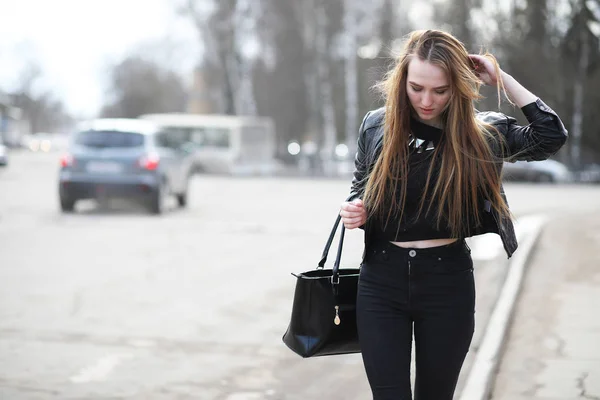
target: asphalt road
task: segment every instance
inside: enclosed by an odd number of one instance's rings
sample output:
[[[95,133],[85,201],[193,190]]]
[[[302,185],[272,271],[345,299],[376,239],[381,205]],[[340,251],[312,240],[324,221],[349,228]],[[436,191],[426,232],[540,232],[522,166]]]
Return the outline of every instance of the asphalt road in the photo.
[[[164,215],[156,217],[127,203],[114,202],[103,208],[89,201],[78,204],[76,214],[64,215],[59,212],[57,193],[58,154],[12,153],[10,167],[0,170],[0,399],[139,399],[276,400],[369,399],[369,392],[359,355],[303,360],[289,351],[280,341],[288,322],[294,283],[291,273],[314,268],[342,200],[348,192],[349,180],[286,178],[236,178],[201,176],[192,181],[189,208],[181,210],[174,207]],[[512,210],[519,216],[535,213],[558,215],[596,210],[600,201],[600,187],[511,185],[506,187]],[[487,312],[501,283],[506,262],[499,257],[476,261],[478,288],[478,332],[482,332]],[[362,231],[348,232],[342,264],[355,266],[362,252]]]

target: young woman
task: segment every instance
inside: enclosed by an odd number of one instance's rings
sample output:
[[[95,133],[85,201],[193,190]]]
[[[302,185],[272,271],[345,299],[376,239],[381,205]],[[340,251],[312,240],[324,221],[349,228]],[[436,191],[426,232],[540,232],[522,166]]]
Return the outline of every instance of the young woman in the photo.
[[[410,379],[411,346],[414,330],[416,369],[415,400],[451,400],[473,334],[475,297],[472,259],[464,238],[489,232],[499,234],[509,258],[517,248],[511,217],[501,183],[502,161],[507,160],[542,160],[557,152],[566,141],[567,131],[556,113],[509,75],[502,71],[492,55],[470,55],[457,39],[445,32],[428,30],[411,33],[395,66],[380,85],[385,95],[385,106],[366,115],[360,129],[352,190],[355,200],[342,203],[340,214],[346,229],[361,228],[365,230],[365,247],[357,299],[357,318],[364,365],[375,400],[412,399]],[[495,112],[478,112],[472,103],[480,98],[480,84],[494,85],[522,110],[530,125],[520,126],[514,118]]]

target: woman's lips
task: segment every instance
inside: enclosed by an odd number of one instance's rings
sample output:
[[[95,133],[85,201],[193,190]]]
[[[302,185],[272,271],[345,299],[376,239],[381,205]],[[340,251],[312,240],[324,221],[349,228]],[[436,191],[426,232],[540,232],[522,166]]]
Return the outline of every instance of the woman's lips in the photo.
[[[425,114],[431,114],[433,111],[433,109],[429,109],[421,108],[421,111]]]

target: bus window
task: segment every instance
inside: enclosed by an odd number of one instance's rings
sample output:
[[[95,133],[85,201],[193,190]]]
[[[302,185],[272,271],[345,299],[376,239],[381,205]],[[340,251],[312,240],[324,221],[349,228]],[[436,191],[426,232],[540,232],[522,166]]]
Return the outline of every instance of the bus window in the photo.
[[[191,131],[190,138],[191,142],[199,146],[203,146],[205,143],[205,137],[204,130],[202,129],[192,129]]]
[[[230,139],[229,130],[224,128],[214,128],[210,129],[205,129],[204,134],[205,132],[205,140],[206,146],[221,148],[228,148],[230,145]]]
[[[189,133],[189,140],[196,145],[205,148],[226,148],[230,147],[230,130],[225,128],[192,128]]]
[[[161,132],[157,136],[157,146],[164,147],[176,150],[181,149],[185,144],[189,142],[189,136],[188,132],[184,129],[174,128],[163,128]]]

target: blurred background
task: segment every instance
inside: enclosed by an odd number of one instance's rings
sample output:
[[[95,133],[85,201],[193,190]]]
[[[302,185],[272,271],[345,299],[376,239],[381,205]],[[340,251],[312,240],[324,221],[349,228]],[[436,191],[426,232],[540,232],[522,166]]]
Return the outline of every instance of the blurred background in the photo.
[[[390,67],[405,35],[415,29],[437,28],[453,32],[473,54],[487,49],[497,57],[502,68],[558,112],[570,133],[568,142],[550,161],[505,163],[506,189],[521,239],[527,235],[527,217],[538,216],[563,221],[558,233],[579,240],[576,253],[558,235],[544,240],[550,262],[583,257],[588,265],[597,265],[600,224],[600,0],[90,0],[0,0],[0,399],[204,399],[227,400],[280,399],[367,399],[369,393],[359,355],[301,360],[280,342],[287,326],[295,281],[289,274],[315,268],[341,203],[349,191],[359,125],[366,112],[384,104],[372,87]],[[460,392],[507,274],[508,265],[499,237],[483,235],[470,241],[477,272],[477,332],[458,387]],[[346,234],[342,264],[355,267],[362,254],[362,230]],[[555,286],[549,284],[527,289],[540,291],[528,304],[549,305]],[[493,88],[484,88],[479,110],[498,110],[498,100]],[[503,100],[500,110],[527,124],[520,110]],[[574,289],[583,304],[594,304],[592,292]],[[593,283],[590,269],[568,275]],[[535,339],[521,354],[547,342]],[[561,268],[543,278],[560,280]],[[550,321],[540,332],[553,332]],[[536,312],[534,321],[546,321]]]
[[[358,126],[366,111],[381,106],[381,97],[371,89],[391,64],[390,55],[400,50],[402,37],[412,29],[441,28],[457,35],[472,53],[487,49],[498,57],[502,67],[556,110],[568,126],[572,137],[556,158],[581,180],[598,180],[600,141],[596,109],[599,80],[596,71],[599,57],[600,13],[597,1],[545,0],[376,1],[372,3],[348,0],[295,2],[290,0],[166,1],[92,3],[85,5],[65,0],[46,4],[30,0],[21,2],[3,1],[0,47],[0,130],[5,147],[44,151],[65,145],[65,138],[79,120],[100,117],[136,118],[146,114],[179,112],[183,113],[265,117],[273,121],[273,156],[287,172],[333,175],[347,172],[353,166],[343,163],[354,156]],[[498,109],[495,93],[487,88],[479,109]],[[503,110],[522,119],[519,111],[503,106]]]

